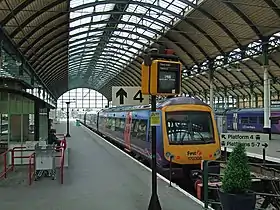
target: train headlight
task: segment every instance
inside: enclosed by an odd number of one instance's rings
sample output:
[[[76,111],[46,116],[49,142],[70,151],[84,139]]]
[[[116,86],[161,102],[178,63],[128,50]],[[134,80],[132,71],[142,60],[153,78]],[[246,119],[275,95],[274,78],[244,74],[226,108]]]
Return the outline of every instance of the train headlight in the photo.
[[[221,155],[221,150],[220,149],[216,150],[216,152],[214,153],[214,157],[217,158],[219,158]]]
[[[172,153],[168,152],[166,152],[165,157],[166,155],[167,159],[171,159],[169,158],[174,157],[174,155]]]

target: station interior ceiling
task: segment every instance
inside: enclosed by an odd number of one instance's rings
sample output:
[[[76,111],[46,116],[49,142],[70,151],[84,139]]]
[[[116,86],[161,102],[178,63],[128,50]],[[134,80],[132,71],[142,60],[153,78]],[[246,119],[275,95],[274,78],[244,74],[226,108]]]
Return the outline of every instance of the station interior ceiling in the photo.
[[[279,54],[280,36],[280,2],[271,0],[247,0],[241,1],[233,0],[229,1],[219,0],[109,0],[100,1],[94,0],[28,0],[24,1],[12,0],[2,0],[0,4],[0,14],[1,36],[6,38],[1,43],[1,75],[15,75],[19,69],[28,75],[33,73],[38,76],[37,83],[43,87],[56,99],[68,90],[79,88],[91,88],[101,93],[110,101],[112,97],[112,86],[141,86],[141,64],[143,60],[143,56],[150,48],[157,47],[173,48],[183,65],[182,90],[184,94],[194,95],[205,100],[209,100],[209,75],[213,73],[215,98],[225,98],[229,96],[242,99],[252,97],[257,101],[262,100],[264,92],[264,66],[268,66],[271,92],[271,98],[278,100],[280,93],[280,58]],[[17,49],[17,53],[11,54],[5,41],[11,42],[13,48]]]

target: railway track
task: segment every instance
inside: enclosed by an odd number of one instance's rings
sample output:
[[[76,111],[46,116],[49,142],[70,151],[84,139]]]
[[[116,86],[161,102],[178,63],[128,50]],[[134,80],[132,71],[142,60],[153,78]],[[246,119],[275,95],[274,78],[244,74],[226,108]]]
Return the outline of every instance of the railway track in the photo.
[[[257,192],[257,208],[259,209],[272,210],[280,210],[280,164],[269,161],[264,161],[260,159],[256,158],[249,157],[250,169],[252,177],[256,180],[260,180],[254,183],[253,186],[253,191]],[[226,164],[225,163],[221,164],[220,163],[221,168],[225,168]]]

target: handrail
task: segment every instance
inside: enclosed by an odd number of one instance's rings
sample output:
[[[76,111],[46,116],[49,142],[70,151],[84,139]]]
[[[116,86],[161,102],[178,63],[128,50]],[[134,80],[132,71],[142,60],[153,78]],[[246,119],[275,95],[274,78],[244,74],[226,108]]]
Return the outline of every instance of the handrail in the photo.
[[[35,173],[35,154],[34,149],[25,149],[28,148],[24,146],[22,147],[15,147],[4,152],[5,153],[0,154],[0,158],[2,155],[4,158],[4,170],[1,174],[0,172],[0,179],[4,177],[5,178],[7,178],[7,174],[9,171],[13,171],[15,166],[14,159],[19,158],[28,158],[28,166],[29,170],[28,171],[28,175],[29,185],[33,184],[32,183],[32,177]],[[55,156],[57,157],[61,157],[60,163],[61,169],[61,184],[63,184],[64,180],[64,166],[65,156],[66,144],[66,140],[65,135],[63,140],[59,140],[61,141],[61,145],[55,148],[61,150],[61,156]],[[15,156],[15,152],[20,152],[23,151],[27,151],[25,152],[32,151],[33,153],[28,156]],[[10,151],[12,155],[11,160],[11,166],[9,167],[7,167],[7,155]],[[33,162],[34,168],[33,166],[34,171],[32,173],[32,157],[34,161]]]
[[[0,179],[4,177],[5,178],[7,178],[7,174],[9,171],[13,171],[14,169],[14,164],[12,160],[12,164],[10,167],[7,167],[7,154],[12,150],[8,150],[6,151],[0,155],[1,158],[3,155],[4,159],[4,169],[0,174]],[[12,158],[13,160],[13,151],[12,153]]]
[[[30,155],[29,156],[29,174],[28,172],[29,185],[33,184],[32,183],[32,178],[35,172],[35,152],[34,152]],[[33,157],[33,173],[32,170],[32,166],[31,168],[32,164],[32,160],[31,162],[32,159]]]
[[[64,182],[64,160],[65,154],[65,150],[62,146],[61,151],[61,163],[60,164],[61,166],[60,171],[61,169],[60,174],[61,184],[65,183]]]

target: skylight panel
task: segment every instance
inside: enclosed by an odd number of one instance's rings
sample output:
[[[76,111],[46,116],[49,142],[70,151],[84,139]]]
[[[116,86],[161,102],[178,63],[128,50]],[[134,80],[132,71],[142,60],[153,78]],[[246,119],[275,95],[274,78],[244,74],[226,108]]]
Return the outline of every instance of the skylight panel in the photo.
[[[176,7],[181,7],[179,8],[184,9],[189,5],[185,3],[180,0],[174,0],[172,4],[173,5]]]
[[[70,44],[69,44],[69,47],[71,48],[72,46],[74,46],[74,45],[79,45],[85,42],[86,40],[79,40],[79,41],[73,42],[74,39],[72,38],[70,39]],[[72,41],[72,42],[71,42]]]
[[[159,5],[158,3],[157,5],[163,8],[167,8],[170,4],[171,3],[170,0],[168,4],[166,1],[158,1]]]
[[[172,17],[171,19],[169,15],[169,18],[167,13],[162,13],[161,15],[157,17],[158,19],[163,21],[167,23],[169,23],[172,19]]]
[[[130,4],[127,9],[126,11],[129,12],[134,12],[136,10],[137,6],[136,4]]]
[[[183,10],[183,9],[179,7],[174,5],[175,4],[172,4],[168,6],[168,10],[169,10],[176,13],[176,14],[180,14]]]
[[[82,27],[84,28],[80,28],[73,30],[70,31],[70,36],[73,35],[77,34],[78,33],[84,32],[88,30],[88,27]]]
[[[96,36],[104,34],[103,33],[103,31],[92,31],[94,32],[89,32],[88,35],[90,37],[96,35]]]
[[[98,12],[103,12],[110,11],[114,8],[115,4],[102,4],[100,5],[96,5],[95,7],[95,11]]]

